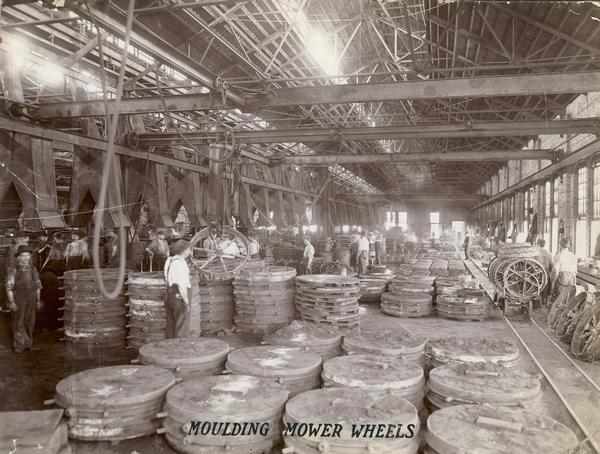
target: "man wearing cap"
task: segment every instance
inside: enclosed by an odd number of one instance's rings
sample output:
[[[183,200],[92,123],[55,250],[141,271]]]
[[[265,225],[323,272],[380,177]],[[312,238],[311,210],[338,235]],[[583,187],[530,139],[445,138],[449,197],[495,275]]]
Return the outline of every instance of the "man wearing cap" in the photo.
[[[575,285],[576,281],[577,266],[578,258],[570,251],[571,243],[569,237],[564,237],[560,242],[561,250],[556,255],[554,261],[554,269],[552,283],[552,287],[556,289],[557,295],[566,287],[570,285]]]
[[[119,241],[117,233],[111,229],[106,232],[107,237],[103,245],[103,267],[110,268],[115,268],[119,267]]]
[[[20,246],[27,246],[29,243],[29,234],[23,231],[18,231],[15,235],[14,243],[11,244],[6,262],[6,269],[7,271],[16,264],[16,258],[15,254]]]
[[[367,274],[367,272],[369,257],[370,243],[368,239],[365,231],[362,231],[360,238],[357,243],[357,262],[358,270],[359,274],[363,275]]]
[[[172,256],[166,260],[164,274],[168,289],[165,300],[166,318],[166,339],[172,338],[187,337],[189,333],[189,319],[191,292],[191,286],[190,271],[186,260],[189,255],[191,250],[188,241],[181,239],[174,242],[171,248]]]
[[[554,260],[550,252],[544,248],[546,243],[544,239],[538,239],[537,242],[540,252],[538,259],[539,262],[543,267],[546,271],[548,277],[548,281],[541,294],[540,295],[540,303],[545,306],[548,302],[548,297],[550,293],[551,289],[551,278],[553,270],[554,265],[553,264]]]
[[[74,270],[81,269],[86,267],[86,263],[89,259],[88,247],[86,241],[80,238],[80,231],[74,230],[71,234],[72,241],[66,247],[64,255],[65,257],[67,270]]]
[[[151,234],[150,242],[146,248],[149,260],[152,264],[152,271],[160,271],[164,269],[164,265],[169,253],[169,247],[165,237],[165,231],[161,229],[156,232]]]
[[[20,245],[14,255],[16,260],[15,265],[8,270],[6,284],[6,289],[9,309],[13,312],[12,317],[13,346],[16,353],[21,353],[27,349],[31,349],[33,345],[33,332],[36,320],[36,309],[40,309],[42,305],[40,299],[41,283],[37,272],[32,262],[32,249],[26,245]]]
[[[51,245],[49,241],[49,237],[47,231],[42,231],[37,234],[38,244],[37,249],[35,255],[35,262],[38,272],[41,272],[45,265],[47,264],[49,255],[51,251]]]
[[[301,264],[301,270],[303,274],[310,274],[312,269],[312,265],[314,258],[315,251],[314,247],[311,243],[309,235],[304,235],[302,238],[305,248],[303,254],[303,258]]]

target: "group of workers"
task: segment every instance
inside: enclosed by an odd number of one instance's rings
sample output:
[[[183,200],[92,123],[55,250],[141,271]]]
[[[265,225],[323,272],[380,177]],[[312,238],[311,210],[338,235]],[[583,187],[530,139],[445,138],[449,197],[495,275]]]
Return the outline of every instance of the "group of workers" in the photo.
[[[10,246],[6,264],[6,285],[7,307],[12,313],[13,348],[15,352],[20,353],[33,348],[33,332],[36,322],[36,312],[42,308],[44,302],[48,303],[58,311],[60,281],[59,277],[64,271],[86,268],[91,264],[87,241],[81,236],[79,231],[71,231],[71,241],[65,247],[63,237],[58,231],[53,236],[50,242],[48,232],[42,232],[37,236],[38,245],[34,250],[29,244],[29,234],[22,232],[16,233],[14,243]],[[144,250],[148,264],[154,271],[163,270],[168,288],[165,304],[167,316],[166,330],[167,338],[187,336],[191,289],[190,269],[187,260],[191,253],[190,243],[186,240],[180,239],[169,246],[162,229],[150,234],[150,240]],[[223,256],[243,256],[247,253],[254,258],[258,257],[260,246],[254,235],[250,234],[247,249],[230,237],[219,238],[216,245],[208,245],[210,249],[218,249]],[[113,231],[108,231],[103,243],[102,267],[118,267],[119,253],[118,235]]]
[[[360,275],[366,274],[370,262],[379,265],[383,264],[383,259],[385,248],[385,238],[378,228],[371,233],[363,230],[362,232],[354,232],[352,242],[350,247],[351,255],[351,266],[356,269]]]

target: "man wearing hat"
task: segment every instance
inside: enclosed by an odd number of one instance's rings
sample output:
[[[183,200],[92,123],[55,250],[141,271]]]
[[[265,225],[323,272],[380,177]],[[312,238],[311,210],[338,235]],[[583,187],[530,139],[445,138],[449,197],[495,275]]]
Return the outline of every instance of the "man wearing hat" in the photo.
[[[168,289],[165,300],[166,320],[166,339],[172,338],[187,337],[189,333],[189,317],[191,298],[191,286],[190,271],[186,260],[189,255],[191,250],[188,241],[181,239],[173,243],[171,247],[172,256],[166,260],[164,274]]]
[[[553,272],[552,287],[556,288],[557,296],[566,287],[570,285],[575,285],[576,281],[577,266],[578,258],[570,251],[571,245],[570,238],[564,237],[560,242],[561,250],[555,255]]]
[[[150,235],[150,242],[145,250],[148,256],[148,262],[152,264],[152,271],[159,271],[163,270],[165,262],[169,254],[169,246],[165,238],[165,229],[159,229],[156,233],[152,232]]]
[[[314,259],[315,251],[314,247],[311,243],[311,237],[305,234],[302,238],[305,248],[303,254],[303,258],[301,263],[301,267],[302,274],[310,274],[312,270],[312,264]]]
[[[74,270],[86,268],[86,264],[89,260],[89,254],[86,240],[80,239],[80,232],[74,229],[71,233],[71,237],[72,241],[66,247],[64,255],[66,262],[66,266],[67,270]]]
[[[16,353],[21,353],[27,349],[31,349],[33,345],[33,334],[36,318],[36,309],[40,309],[42,305],[40,298],[41,284],[38,273],[32,262],[32,249],[26,245],[20,245],[14,255],[16,262],[8,271],[6,285],[8,307],[13,313],[12,320],[13,346]]]
[[[14,237],[14,243],[12,243],[9,249],[9,253],[6,262],[6,269],[7,271],[16,264],[16,258],[15,254],[20,246],[27,246],[29,243],[29,233],[22,231],[17,231]]]

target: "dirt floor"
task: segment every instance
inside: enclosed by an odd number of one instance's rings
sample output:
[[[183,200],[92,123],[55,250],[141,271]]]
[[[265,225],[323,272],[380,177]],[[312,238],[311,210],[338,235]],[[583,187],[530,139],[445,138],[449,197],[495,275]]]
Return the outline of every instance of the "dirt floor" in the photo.
[[[136,354],[130,350],[123,352],[109,352],[102,356],[79,358],[72,353],[65,342],[60,341],[60,332],[42,332],[37,334],[36,343],[40,350],[17,355],[11,351],[9,334],[10,320],[7,314],[2,314],[0,321],[0,368],[3,372],[0,381],[0,411],[9,411],[44,409],[44,400],[52,398],[56,383],[66,376],[85,369],[118,364],[127,364]],[[482,322],[464,322],[442,319],[432,316],[419,319],[401,319],[381,314],[377,304],[361,306],[361,328],[367,330],[394,330],[401,326],[424,338],[433,337],[458,336],[509,339],[519,344],[499,313],[495,312],[490,319]],[[155,453],[161,454],[174,452],[166,443],[163,437],[158,435],[122,442],[115,446],[107,443],[72,442],[73,452],[77,454],[100,453],[138,454]],[[573,430],[580,439],[584,437],[548,383],[543,383],[543,395],[539,413],[554,418]],[[232,347],[261,344],[261,338],[241,334],[220,338],[228,341]],[[535,374],[540,374],[538,369],[525,350],[520,345],[522,358],[517,368]],[[600,381],[600,366],[585,364],[586,370]],[[539,309],[534,318],[544,319],[544,310]]]

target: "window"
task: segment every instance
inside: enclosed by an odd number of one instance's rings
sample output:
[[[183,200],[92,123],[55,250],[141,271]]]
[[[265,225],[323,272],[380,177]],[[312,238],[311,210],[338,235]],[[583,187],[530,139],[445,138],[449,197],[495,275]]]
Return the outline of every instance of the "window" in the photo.
[[[430,217],[431,237],[434,238],[439,238],[441,234],[441,229],[439,221],[440,221],[440,217],[439,212],[430,212]]]
[[[407,212],[397,212],[397,223],[398,227],[402,228],[403,232],[406,232],[408,229],[408,223]]]
[[[593,173],[593,218],[600,218],[600,162],[594,166]]]
[[[387,211],[386,215],[386,219],[385,228],[388,229],[393,227],[396,225],[395,220],[395,213],[391,211]]]
[[[577,201],[578,199],[577,207],[577,211],[579,216],[587,216],[587,192],[588,184],[587,186],[588,170],[586,166],[582,168],[578,169],[577,190]]]

